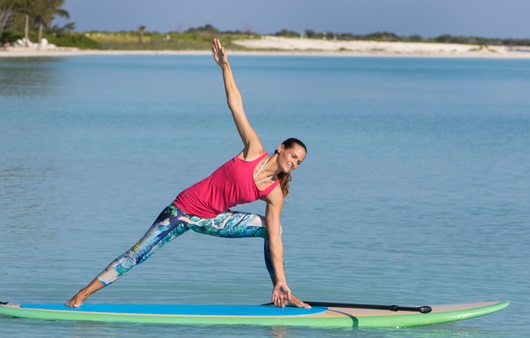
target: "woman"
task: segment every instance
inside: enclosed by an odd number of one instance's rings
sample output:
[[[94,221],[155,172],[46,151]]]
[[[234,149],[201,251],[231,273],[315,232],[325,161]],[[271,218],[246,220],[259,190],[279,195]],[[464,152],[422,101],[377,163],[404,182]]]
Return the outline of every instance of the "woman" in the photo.
[[[244,110],[240,93],[236,85],[226,53],[219,40],[215,39],[212,46],[212,52],[215,62],[221,67],[228,104],[244,147],[240,153],[219,168],[210,176],[180,193],[172,204],[163,211],[141,240],[115,260],[86,287],[78,292],[66,305],[72,307],[78,307],[92,294],[110,284],[136,265],[144,261],[160,247],[190,229],[200,233],[223,237],[263,237],[265,241],[265,262],[273,283],[272,300],[275,306],[282,307],[289,305],[301,307],[310,307],[292,295],[286,280],[283,263],[283,247],[281,236],[280,215],[285,197],[289,190],[290,173],[300,165],[306,156],[306,147],[301,141],[291,138],[282,143],[271,157],[267,154],[257,134],[248,121]],[[233,212],[228,209],[238,204],[252,202],[260,198],[266,202],[265,217],[249,213]]]

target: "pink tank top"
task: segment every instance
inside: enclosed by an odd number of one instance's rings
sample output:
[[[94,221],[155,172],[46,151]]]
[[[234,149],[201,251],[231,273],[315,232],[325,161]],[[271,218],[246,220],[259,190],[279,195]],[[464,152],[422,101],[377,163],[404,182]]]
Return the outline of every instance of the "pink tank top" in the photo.
[[[253,202],[268,195],[279,183],[279,179],[262,191],[258,189],[254,181],[253,175],[256,164],[269,155],[265,152],[263,155],[252,161],[241,160],[236,156],[221,166],[208,177],[181,192],[176,198],[173,203],[186,213],[203,218],[212,218],[234,206],[240,204]]]

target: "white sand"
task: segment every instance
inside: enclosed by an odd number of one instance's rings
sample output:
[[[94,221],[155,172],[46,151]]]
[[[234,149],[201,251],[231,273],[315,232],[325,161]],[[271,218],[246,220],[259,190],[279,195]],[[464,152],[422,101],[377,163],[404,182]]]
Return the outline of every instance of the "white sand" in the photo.
[[[321,53],[341,55],[416,56],[455,57],[521,57],[530,58],[530,47],[524,47],[484,46],[442,43],[390,42],[360,41],[319,40],[313,39],[291,38],[268,36],[264,36],[260,39],[252,39],[235,41],[238,45],[249,48],[256,49],[283,51],[306,53]]]
[[[269,54],[310,54],[340,56],[409,56],[432,57],[492,57],[515,58],[530,58],[530,47],[524,46],[516,47],[467,45],[459,44],[427,43],[389,42],[363,41],[343,41],[291,38],[268,36],[264,36],[259,39],[238,40],[233,43],[237,45],[255,50],[254,52],[229,52],[233,54],[246,54],[250,53]],[[112,55],[135,54],[155,55],[186,54],[209,54],[209,51],[117,51],[81,50],[74,48],[42,48],[12,47],[7,50],[0,49],[0,57],[63,56],[88,55]]]

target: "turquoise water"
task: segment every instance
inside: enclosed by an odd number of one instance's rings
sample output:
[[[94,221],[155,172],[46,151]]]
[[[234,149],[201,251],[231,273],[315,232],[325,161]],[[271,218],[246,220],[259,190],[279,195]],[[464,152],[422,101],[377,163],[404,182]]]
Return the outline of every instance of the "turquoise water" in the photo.
[[[7,337],[135,337],[146,336],[361,337],[521,337],[528,333],[530,292],[528,267],[530,226],[530,60],[403,58],[352,58],[257,56],[232,56],[232,63],[249,117],[270,152],[283,140],[295,135],[309,146],[308,158],[296,172],[282,216],[287,278],[294,293],[305,300],[412,305],[508,300],[512,305],[499,313],[458,323],[397,330],[324,330],[282,327],[178,327],[117,324],[49,322],[0,318],[0,331]],[[242,148],[227,108],[219,69],[208,56],[84,56],[63,58],[0,59],[0,256],[2,260],[1,301],[33,303],[66,301],[118,255],[135,242],[179,191],[207,175]],[[269,301],[271,288],[263,261],[261,239],[227,240],[189,233],[174,241],[116,283],[91,297],[90,303],[130,303],[260,304]],[[262,201],[237,208],[263,213]]]

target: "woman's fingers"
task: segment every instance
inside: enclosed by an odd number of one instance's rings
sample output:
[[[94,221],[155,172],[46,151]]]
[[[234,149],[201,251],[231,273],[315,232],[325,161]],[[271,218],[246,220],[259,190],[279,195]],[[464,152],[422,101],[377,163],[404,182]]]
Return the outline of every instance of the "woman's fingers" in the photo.
[[[212,54],[216,62],[220,65],[221,65],[227,61],[227,57],[223,46],[218,38],[215,38],[212,44]]]

